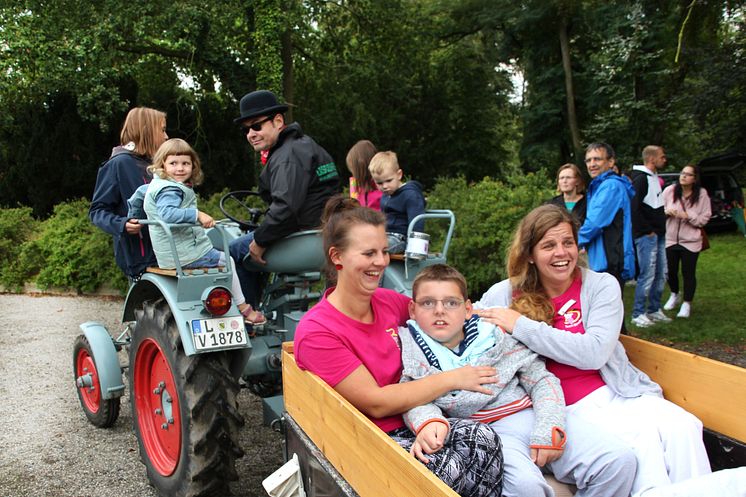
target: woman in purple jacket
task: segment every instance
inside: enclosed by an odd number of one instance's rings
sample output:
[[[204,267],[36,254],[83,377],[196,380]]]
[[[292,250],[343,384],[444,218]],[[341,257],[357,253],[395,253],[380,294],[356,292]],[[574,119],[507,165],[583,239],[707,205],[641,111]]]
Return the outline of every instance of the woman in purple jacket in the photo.
[[[671,310],[681,303],[677,317],[688,318],[696,286],[696,266],[699,253],[702,249],[703,229],[711,217],[711,202],[706,190],[700,186],[700,169],[693,165],[687,165],[682,169],[678,182],[669,186],[663,191],[664,209],[666,216],[666,230],[665,241],[668,270],[668,284],[672,294],[664,305],[664,310]],[[682,295],[679,291],[679,264],[683,275],[683,304]]]

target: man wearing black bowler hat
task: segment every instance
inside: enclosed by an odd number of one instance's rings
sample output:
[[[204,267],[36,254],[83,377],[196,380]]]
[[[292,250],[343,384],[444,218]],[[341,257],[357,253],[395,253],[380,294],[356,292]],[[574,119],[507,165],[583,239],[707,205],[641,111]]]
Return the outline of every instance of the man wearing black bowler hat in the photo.
[[[279,103],[276,96],[268,90],[257,90],[244,95],[240,102],[240,116],[234,121],[240,125],[253,149],[268,156],[259,178],[259,194],[270,206],[260,226],[254,231],[238,238],[230,243],[230,255],[238,262],[237,272],[244,293],[248,302],[256,306],[259,295],[258,279],[254,273],[244,268],[241,262],[248,253],[257,263],[264,263],[263,254],[267,247],[278,240],[296,232],[316,228],[320,225],[321,214],[327,199],[340,191],[340,183],[337,168],[331,156],[311,138],[303,133],[299,124],[294,122],[286,125],[284,113],[289,107],[285,104]]]

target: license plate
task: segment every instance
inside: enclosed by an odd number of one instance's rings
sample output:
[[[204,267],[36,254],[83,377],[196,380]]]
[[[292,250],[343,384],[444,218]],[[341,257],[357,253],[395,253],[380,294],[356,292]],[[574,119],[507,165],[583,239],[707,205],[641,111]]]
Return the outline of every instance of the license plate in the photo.
[[[191,320],[192,329],[195,348],[198,350],[206,350],[241,347],[247,344],[247,338],[242,317],[228,317],[222,318],[199,320]]]

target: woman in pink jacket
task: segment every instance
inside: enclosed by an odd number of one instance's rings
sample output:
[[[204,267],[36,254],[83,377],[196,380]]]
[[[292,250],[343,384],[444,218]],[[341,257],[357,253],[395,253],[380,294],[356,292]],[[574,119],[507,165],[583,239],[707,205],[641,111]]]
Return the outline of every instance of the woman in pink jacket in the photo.
[[[663,191],[664,209],[667,217],[666,224],[666,255],[668,263],[668,283],[672,294],[664,305],[664,310],[671,310],[682,301],[679,285],[678,273],[680,263],[683,277],[683,301],[676,317],[689,318],[690,308],[696,286],[696,266],[699,253],[702,249],[703,236],[702,229],[711,217],[711,202],[706,190],[700,184],[700,169],[693,165],[687,165],[682,169],[678,183],[669,186]]]

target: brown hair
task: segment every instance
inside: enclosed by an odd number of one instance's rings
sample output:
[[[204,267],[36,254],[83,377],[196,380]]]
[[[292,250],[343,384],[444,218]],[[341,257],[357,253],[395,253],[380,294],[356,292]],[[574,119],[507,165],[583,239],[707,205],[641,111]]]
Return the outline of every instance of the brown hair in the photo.
[[[507,271],[513,290],[513,303],[511,307],[526,315],[532,319],[540,321],[551,322],[554,314],[554,308],[539,279],[539,273],[535,265],[530,263],[532,250],[550,229],[567,222],[571,227],[574,240],[577,245],[578,235],[578,226],[576,220],[567,210],[552,204],[546,204],[534,209],[523,218],[516,229],[509,250],[507,260]]]
[[[163,179],[169,178],[164,166],[168,156],[177,155],[186,155],[191,157],[193,167],[190,182],[194,185],[198,185],[202,183],[204,177],[198,155],[188,143],[182,139],[174,138],[166,141],[159,147],[154,156],[152,165],[147,168],[153,175]]]
[[[378,151],[374,144],[368,140],[360,140],[351,147],[346,157],[346,166],[356,181],[359,188],[363,191],[370,191],[372,186],[374,190],[375,188],[368,166],[371,160]]]
[[[419,284],[430,281],[452,282],[457,285],[462,296],[466,301],[468,298],[466,278],[457,270],[451,266],[444,264],[434,264],[423,269],[418,273],[414,280],[412,288],[412,298],[415,300]]]
[[[335,247],[338,251],[343,251],[350,245],[349,233],[353,225],[365,224],[376,226],[385,226],[386,218],[381,212],[362,206],[354,199],[339,194],[332,197],[326,203],[322,217],[322,231],[323,247],[326,258],[327,266],[326,270],[328,279],[336,280],[336,270],[330,258],[330,248]]]
[[[159,137],[163,134],[162,127],[166,119],[166,114],[161,111],[146,107],[137,107],[130,110],[127,115],[120,134],[120,142],[122,146],[132,142],[135,146],[134,152],[147,157],[153,157],[161,141]]]
[[[557,174],[557,193],[562,193],[559,189],[559,177],[562,171],[567,169],[571,169],[574,173],[578,181],[577,181],[575,190],[577,194],[581,194],[585,192],[585,180],[578,166],[572,163],[567,163],[559,167]]]

